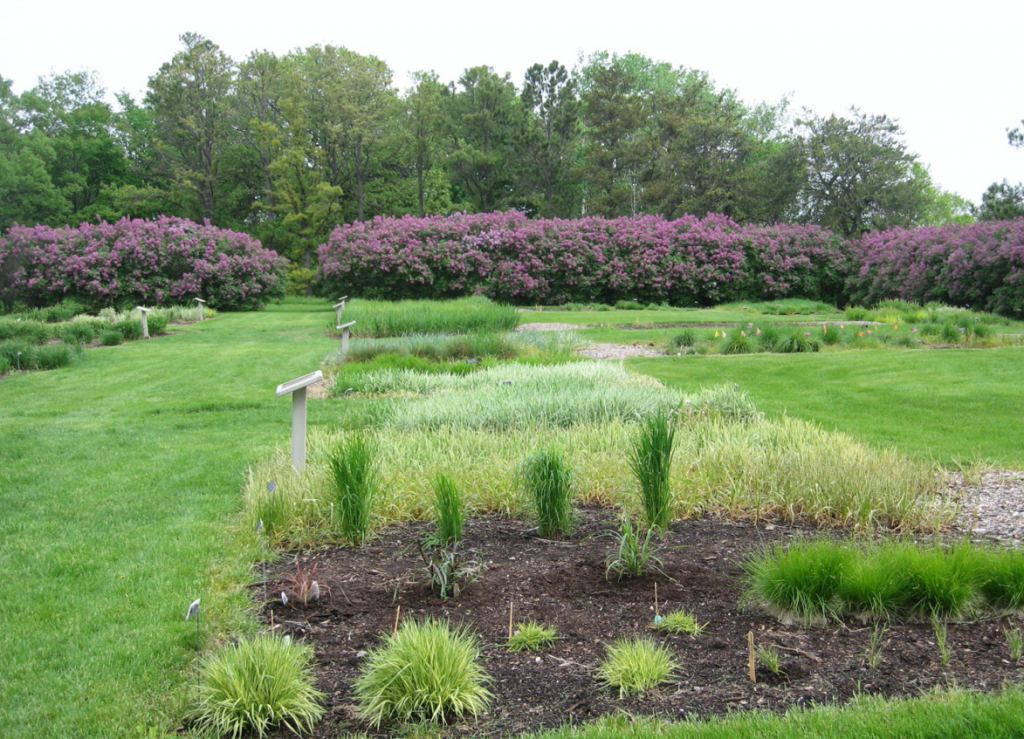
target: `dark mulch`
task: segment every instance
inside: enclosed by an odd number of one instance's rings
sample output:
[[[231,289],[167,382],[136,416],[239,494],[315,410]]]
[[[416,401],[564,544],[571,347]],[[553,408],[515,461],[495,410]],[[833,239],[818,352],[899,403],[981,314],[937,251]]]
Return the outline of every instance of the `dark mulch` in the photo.
[[[929,623],[896,623],[886,630],[877,669],[865,665],[872,628],[855,622],[818,627],[786,626],[764,613],[740,607],[740,560],[766,543],[812,533],[807,529],[716,520],[683,521],[673,524],[662,553],[665,574],[620,581],[606,579],[604,559],[614,540],[598,535],[613,530],[616,513],[605,509],[580,511],[576,533],[569,541],[540,540],[528,521],[494,517],[472,519],[466,522],[465,542],[484,566],[481,576],[456,598],[442,601],[424,587],[414,542],[431,528],[425,524],[396,525],[361,548],[342,548],[301,555],[305,567],[315,564],[318,581],[331,589],[320,602],[298,607],[274,601],[264,614],[278,629],[315,645],[320,687],[328,696],[329,710],[315,736],[332,737],[344,731],[368,731],[355,715],[351,689],[365,651],[379,644],[381,634],[391,629],[399,605],[402,618],[432,616],[469,624],[487,644],[481,658],[495,696],[486,715],[453,724],[447,733],[503,736],[586,721],[618,711],[667,717],[704,716],[751,708],[782,711],[794,706],[845,701],[856,693],[915,696],[932,687],[950,685],[991,691],[1022,676],[1021,668],[1010,663],[1004,634],[1007,618],[949,625],[950,662],[944,666]],[[613,638],[649,633],[671,648],[683,667],[676,679],[654,691],[624,699],[596,682],[593,671]],[[560,637],[553,647],[537,653],[509,653],[503,648],[511,600],[516,620],[533,619],[556,628]],[[683,606],[709,626],[698,638],[660,634],[651,630],[656,582],[662,612]],[[756,684],[748,679],[747,631],[753,631],[756,645],[775,645],[782,656],[782,672],[776,676],[759,664]],[[275,578],[294,570],[294,562],[278,566]],[[285,586],[283,580],[272,580],[271,595]],[[397,727],[386,727],[376,734],[391,737]]]

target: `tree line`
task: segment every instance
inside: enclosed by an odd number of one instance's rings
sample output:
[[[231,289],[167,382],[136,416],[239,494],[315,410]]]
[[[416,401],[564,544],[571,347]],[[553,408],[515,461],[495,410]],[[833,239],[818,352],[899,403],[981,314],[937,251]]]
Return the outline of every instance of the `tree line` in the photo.
[[[209,39],[191,33],[181,36],[182,49],[151,76],[141,101],[121,92],[111,106],[95,72],[55,73],[20,95],[0,76],[0,231],[14,224],[56,224],[171,215],[244,231],[310,270],[316,249],[337,225],[385,215],[429,215],[514,209],[539,218],[615,217],[660,214],[667,218],[722,213],[740,224],[815,223],[846,237],[886,228],[1024,215],[1024,187],[994,183],[977,211],[969,201],[938,189],[892,119],[854,109],[842,117],[790,112],[786,101],[749,105],[701,71],[675,67],[635,54],[594,53],[571,69],[558,62],[532,65],[519,85],[485,65],[469,68],[455,81],[443,81],[433,72],[417,73],[410,88],[399,90],[385,61],[333,46],[313,46],[281,56],[259,50],[236,62]],[[1019,131],[1010,133],[1011,145],[1024,142]]]

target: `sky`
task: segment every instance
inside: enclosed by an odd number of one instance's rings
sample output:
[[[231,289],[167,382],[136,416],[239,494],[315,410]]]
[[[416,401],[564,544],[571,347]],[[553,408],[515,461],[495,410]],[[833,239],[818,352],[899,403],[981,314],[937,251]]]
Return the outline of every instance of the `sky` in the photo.
[[[976,203],[991,182],[1024,182],[1024,150],[1008,146],[1006,132],[1024,120],[1024,57],[1020,56],[1024,3],[1019,0],[930,1],[726,0],[635,0],[615,3],[524,0],[508,3],[457,0],[366,2],[315,0],[228,2],[221,0],[177,0],[165,3],[111,0],[37,2],[4,0],[0,33],[0,76],[13,80],[16,93],[32,87],[40,76],[67,71],[95,70],[109,93],[126,91],[140,100],[150,77],[182,47],[178,36],[189,31],[207,37],[238,62],[257,49],[280,54],[317,44],[340,46],[387,61],[399,90],[409,88],[411,72],[434,69],[444,81],[456,80],[467,67],[487,65],[520,85],[529,65],[557,60],[569,68],[593,52],[639,53],[656,61],[707,72],[719,87],[733,88],[746,103],[775,102],[788,96],[794,114],[806,107],[817,115],[844,114],[854,105],[866,114],[894,117],[905,132],[905,144],[929,167],[935,183]]]

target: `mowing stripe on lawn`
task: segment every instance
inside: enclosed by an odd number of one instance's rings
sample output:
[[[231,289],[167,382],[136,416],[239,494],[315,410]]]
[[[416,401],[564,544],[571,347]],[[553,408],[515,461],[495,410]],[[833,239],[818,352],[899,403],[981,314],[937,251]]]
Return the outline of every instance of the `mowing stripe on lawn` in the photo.
[[[1005,468],[1024,469],[1024,447],[1020,440],[1024,425],[1024,347],[1007,347],[981,350],[857,351],[837,353],[794,355],[699,356],[631,359],[627,366],[687,392],[727,382],[739,383],[759,409],[771,415],[783,413],[851,434],[858,439],[880,447],[896,446],[900,451],[923,458],[934,458],[947,465],[976,455]]]

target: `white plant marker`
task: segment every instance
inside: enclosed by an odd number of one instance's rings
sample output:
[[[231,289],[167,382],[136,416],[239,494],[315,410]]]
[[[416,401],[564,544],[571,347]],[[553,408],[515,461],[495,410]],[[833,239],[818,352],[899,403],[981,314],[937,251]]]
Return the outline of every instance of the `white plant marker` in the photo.
[[[318,370],[277,386],[276,393],[277,397],[291,393],[293,401],[292,412],[292,465],[297,470],[302,470],[305,466],[306,406],[306,387],[323,379],[322,372]]]
[[[148,327],[147,313],[152,309],[145,308],[140,306],[136,306],[136,309],[141,312],[141,325],[143,334],[143,338],[150,338]]]
[[[350,328],[357,322],[352,321],[347,323],[336,326],[336,330],[342,331],[341,346],[340,344],[341,353],[343,354],[347,352],[350,335]]]
[[[203,309],[206,301],[198,297],[194,299],[197,303],[198,311],[198,321],[203,321],[204,319]]]
[[[336,325],[340,323],[341,313],[344,308],[348,296],[343,296],[339,298],[339,302],[333,306],[336,311]]]
[[[198,653],[200,646],[200,605],[201,599],[197,598],[188,607],[185,619],[186,621],[193,617],[196,617],[196,650]]]

